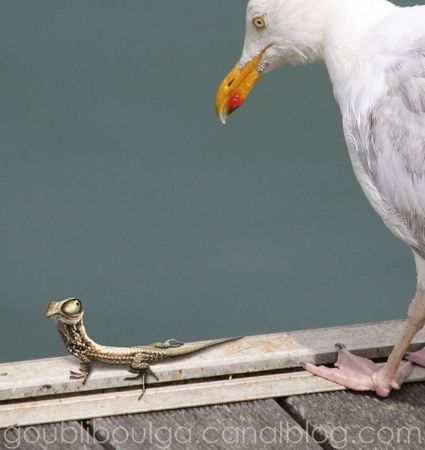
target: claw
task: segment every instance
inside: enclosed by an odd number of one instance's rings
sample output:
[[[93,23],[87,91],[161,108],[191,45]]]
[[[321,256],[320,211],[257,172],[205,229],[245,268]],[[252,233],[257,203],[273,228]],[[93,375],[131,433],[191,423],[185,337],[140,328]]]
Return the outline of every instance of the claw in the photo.
[[[133,376],[128,376],[123,379],[125,380],[132,380],[139,379],[142,375],[142,373],[138,373],[137,375]]]
[[[74,371],[70,371],[70,378],[73,379],[80,379],[84,377],[85,375],[83,373],[79,373]]]
[[[152,376],[153,376],[158,382],[159,378],[156,374],[155,371],[154,373],[150,367],[149,368],[146,372],[146,373],[151,375]]]
[[[138,401],[140,401],[144,394],[146,390],[145,379],[145,374],[142,378],[142,387],[141,392],[138,398]]]
[[[82,384],[86,384],[88,378],[91,372],[91,365],[86,363],[82,363],[79,371],[70,370],[70,379],[83,379]]]

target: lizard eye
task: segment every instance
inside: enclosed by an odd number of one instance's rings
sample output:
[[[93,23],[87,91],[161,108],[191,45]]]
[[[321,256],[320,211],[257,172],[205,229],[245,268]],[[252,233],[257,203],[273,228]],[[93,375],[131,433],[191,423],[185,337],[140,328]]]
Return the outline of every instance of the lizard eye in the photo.
[[[257,16],[252,19],[252,22],[256,29],[261,29],[265,28],[266,24],[265,21],[265,17],[263,16]]]
[[[62,307],[62,310],[65,314],[70,315],[74,315],[80,313],[82,308],[81,306],[81,302],[77,299],[72,299],[65,302]]]

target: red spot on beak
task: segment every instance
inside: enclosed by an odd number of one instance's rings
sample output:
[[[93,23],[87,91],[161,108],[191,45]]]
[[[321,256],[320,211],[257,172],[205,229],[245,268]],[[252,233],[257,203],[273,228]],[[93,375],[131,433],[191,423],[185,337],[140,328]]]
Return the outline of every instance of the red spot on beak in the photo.
[[[240,92],[234,92],[229,98],[227,102],[227,111],[229,115],[231,113],[238,108],[243,104],[245,100]]]

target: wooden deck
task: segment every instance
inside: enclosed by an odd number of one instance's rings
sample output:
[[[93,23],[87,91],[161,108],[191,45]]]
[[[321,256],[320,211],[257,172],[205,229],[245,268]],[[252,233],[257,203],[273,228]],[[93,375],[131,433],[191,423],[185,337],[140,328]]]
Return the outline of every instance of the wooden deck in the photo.
[[[413,375],[401,391],[392,392],[389,398],[381,399],[373,394],[344,391],[340,387],[307,374],[300,366],[303,362],[330,363],[335,359],[334,342],[341,341],[359,354],[377,358],[385,357],[399,334],[403,320],[379,323],[251,337],[189,357],[155,365],[154,369],[160,378],[158,383],[152,382],[141,401],[137,401],[139,387],[133,383],[123,382],[124,371],[120,369],[98,369],[83,390],[78,382],[68,379],[68,370],[79,364],[71,357],[15,363],[0,364],[0,448],[39,449],[222,449],[425,449],[425,382],[425,369],[416,367]],[[421,332],[416,338],[413,349],[423,345],[425,333]]]
[[[388,399],[380,399],[371,394],[360,394],[346,391],[302,395],[277,398],[138,414],[123,415],[80,421],[73,421],[0,430],[0,448],[39,449],[152,449],[195,450],[208,449],[301,449],[348,449],[352,450],[369,449],[423,449],[425,445],[425,382],[406,384],[401,391],[392,393]]]

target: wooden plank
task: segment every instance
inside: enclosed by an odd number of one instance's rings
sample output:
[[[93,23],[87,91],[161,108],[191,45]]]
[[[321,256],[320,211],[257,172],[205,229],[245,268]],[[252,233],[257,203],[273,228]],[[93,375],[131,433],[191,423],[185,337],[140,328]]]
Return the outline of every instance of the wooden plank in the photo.
[[[402,391],[393,391],[388,398],[382,399],[373,394],[358,393],[347,391],[330,394],[324,393],[292,397],[278,400],[280,404],[292,415],[296,417],[298,422],[305,425],[316,442],[322,443],[325,448],[350,450],[367,449],[396,449],[423,450],[425,446],[425,383],[415,383],[403,386]]]
[[[134,450],[142,448],[148,448],[152,450],[162,450],[167,447],[175,450],[232,449],[266,449],[317,450],[321,448],[309,436],[274,400],[260,400],[249,402],[210,406],[198,408],[190,408],[161,412],[110,417],[90,421],[91,432],[101,443],[106,442],[113,448],[118,448],[122,450]]]
[[[153,387],[147,390],[143,398],[138,402],[140,390],[136,389],[81,395],[66,396],[59,398],[45,398],[33,401],[25,401],[0,405],[0,428],[16,425],[23,425],[102,417],[114,415],[156,411],[197,406],[270,398],[314,392],[336,391],[344,388],[326,380],[316,377],[304,371],[278,374],[238,378],[230,380],[225,380]],[[416,365],[409,381],[416,381],[425,380],[425,368]]]
[[[104,448],[95,441],[91,435],[77,422],[67,422],[18,428],[14,427],[0,430],[0,449],[38,450],[44,450],[47,448],[50,450],[76,449],[83,450],[101,450]]]
[[[294,332],[272,334],[248,337],[189,356],[155,364],[154,369],[161,383],[237,374],[258,372],[299,367],[302,363],[311,362],[318,364],[331,363],[335,358],[334,342],[344,342],[349,349],[360,355],[374,358],[387,356],[391,348],[400,336],[404,321],[383,322]],[[69,371],[78,368],[78,361],[72,357],[64,357],[0,364],[0,401],[97,390],[110,389],[137,385],[138,381],[128,381],[123,379],[128,373],[124,368],[104,367],[96,367],[87,384],[83,386],[79,380],[69,380]],[[425,341],[425,328],[415,337],[412,349],[419,348]],[[155,379],[149,376],[148,383],[156,383]]]

